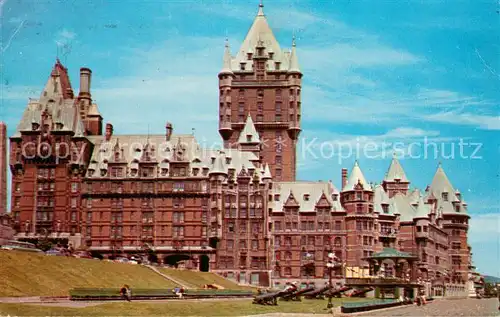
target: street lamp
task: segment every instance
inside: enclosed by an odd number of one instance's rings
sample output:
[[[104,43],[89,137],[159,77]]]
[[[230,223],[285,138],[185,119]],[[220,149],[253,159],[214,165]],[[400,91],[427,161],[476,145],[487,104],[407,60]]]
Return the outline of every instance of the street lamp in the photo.
[[[332,282],[332,272],[336,264],[336,257],[334,253],[330,252],[328,254],[328,261],[326,264],[326,268],[328,269],[329,279],[329,290],[330,294],[328,300],[327,309],[329,309],[333,308],[332,297],[331,291],[333,287]]]

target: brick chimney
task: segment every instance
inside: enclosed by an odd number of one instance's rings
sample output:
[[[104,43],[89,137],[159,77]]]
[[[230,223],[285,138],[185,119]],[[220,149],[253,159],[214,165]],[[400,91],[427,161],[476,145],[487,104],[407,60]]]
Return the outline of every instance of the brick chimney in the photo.
[[[173,127],[171,123],[169,122],[167,122],[166,125],[166,132],[165,137],[166,135],[166,141],[170,141],[173,131]]]
[[[342,168],[342,187],[341,191],[344,188],[347,183],[348,171],[346,168]]]
[[[106,141],[110,141],[111,138],[113,134],[113,125],[111,123],[107,123],[106,126],[105,135],[105,139]]]
[[[92,71],[88,68],[80,68],[80,86],[79,97],[85,97],[90,98],[91,94],[90,93],[91,81],[91,77]]]

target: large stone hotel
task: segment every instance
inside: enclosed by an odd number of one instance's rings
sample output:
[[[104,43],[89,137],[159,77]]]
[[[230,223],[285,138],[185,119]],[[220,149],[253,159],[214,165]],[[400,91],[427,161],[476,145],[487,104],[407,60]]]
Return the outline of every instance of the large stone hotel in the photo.
[[[175,124],[166,122],[164,134],[158,135],[122,135],[115,132],[111,123],[105,123],[92,97],[91,84],[92,70],[81,67],[79,92],[75,93],[66,68],[57,60],[39,98],[30,100],[14,133],[10,138],[10,167],[12,174],[11,212],[16,238],[28,241],[48,238],[105,255],[139,253],[146,249],[155,251],[163,263],[172,264],[185,259],[190,267],[213,271],[243,283],[259,285],[277,285],[292,281],[322,284],[328,279],[327,253],[335,253],[337,263],[332,276],[336,279],[371,275],[365,258],[387,247],[418,256],[417,273],[420,278],[438,285],[445,283],[466,284],[471,263],[470,248],[467,243],[468,219],[467,205],[458,189],[453,187],[442,166],[438,166],[428,188],[410,190],[410,180],[397,158],[388,163],[388,171],[378,185],[367,181],[358,162],[349,170],[338,171],[340,188],[329,182],[296,181],[296,146],[301,130],[301,83],[303,75],[299,65],[299,54],[294,39],[289,50],[283,49],[275,39],[261,5],[246,37],[234,56],[227,42],[218,76],[219,86],[219,113],[219,131],[224,143],[223,150],[201,149],[194,136],[175,134]]]

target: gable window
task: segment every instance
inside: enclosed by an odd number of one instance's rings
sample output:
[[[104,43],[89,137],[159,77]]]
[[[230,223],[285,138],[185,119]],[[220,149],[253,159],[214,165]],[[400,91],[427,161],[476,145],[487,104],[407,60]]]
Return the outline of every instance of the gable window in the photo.
[[[448,193],[447,192],[443,192],[442,195],[442,197],[444,201],[448,201]]]

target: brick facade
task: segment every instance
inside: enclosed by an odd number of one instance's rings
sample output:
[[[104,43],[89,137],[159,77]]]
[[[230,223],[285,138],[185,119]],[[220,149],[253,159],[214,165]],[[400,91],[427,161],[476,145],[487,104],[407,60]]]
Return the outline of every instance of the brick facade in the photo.
[[[1,215],[7,212],[7,167],[8,169],[7,160],[7,127],[4,122],[0,122],[0,215]]]
[[[180,260],[188,260],[188,266],[214,271],[243,283],[266,285],[294,280],[305,282],[325,283],[327,277],[326,254],[334,252],[339,264],[332,273],[336,279],[370,275],[365,257],[388,247],[406,251],[419,256],[419,276],[428,280],[466,281],[470,254],[467,248],[467,206],[440,166],[426,191],[409,190],[410,183],[397,159],[393,159],[386,176],[380,185],[368,184],[357,162],[352,170],[342,169],[342,186],[339,191],[331,182],[296,182],[296,141],[300,132],[300,92],[302,75],[299,69],[295,42],[290,52],[282,51],[272,33],[261,8],[237,56],[232,57],[227,44],[223,67],[219,75],[219,131],[227,146],[219,151],[200,148],[193,135],[176,135],[172,123],[166,123],[164,135],[119,135],[108,122],[103,132],[103,119],[92,99],[90,84],[92,72],[86,68],[80,69],[80,92],[75,98],[65,67],[57,60],[39,100],[31,100],[14,135],[10,139],[10,166],[12,173],[12,219],[17,239],[33,240],[47,237],[107,255],[145,252],[153,248],[163,263],[174,264]]]

